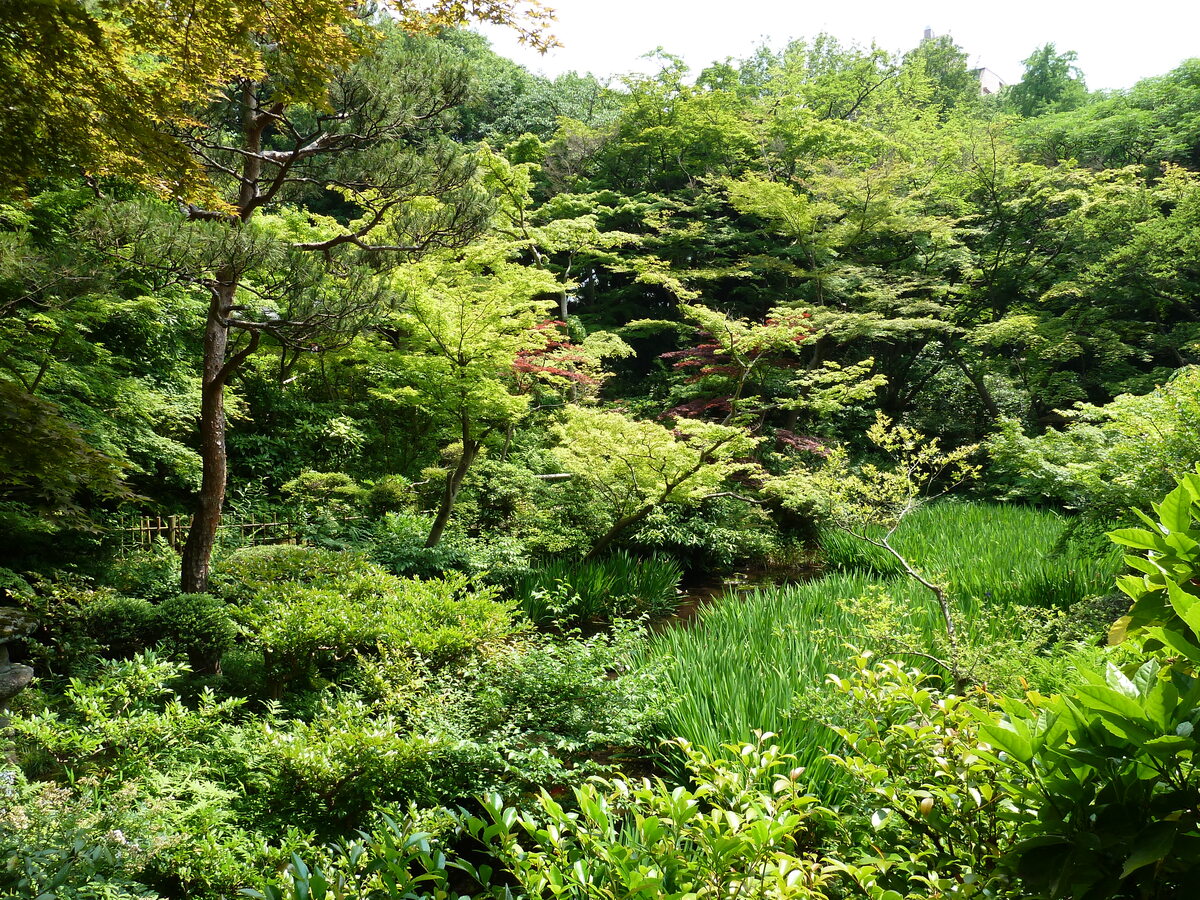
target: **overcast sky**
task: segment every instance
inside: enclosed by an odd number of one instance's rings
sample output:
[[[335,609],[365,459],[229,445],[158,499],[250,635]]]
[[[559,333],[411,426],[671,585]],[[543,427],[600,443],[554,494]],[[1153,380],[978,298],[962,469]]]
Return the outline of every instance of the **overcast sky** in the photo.
[[[761,42],[777,49],[791,39],[829,32],[844,43],[877,44],[890,51],[905,51],[918,43],[926,26],[938,34],[950,34],[969,55],[970,64],[989,67],[1009,83],[1020,79],[1023,61],[1036,47],[1050,40],[1060,51],[1075,50],[1090,89],[1126,88],[1141,78],[1165,73],[1184,59],[1200,55],[1200,0],[1159,0],[1111,5],[1059,0],[913,0],[810,0],[806,2],[767,0],[543,0],[558,13],[555,32],[564,46],[543,56],[519,46],[506,32],[485,29],[497,50],[534,70],[552,76],[572,70],[605,76],[652,68],[639,57],[659,46],[685,59],[695,72],[713,60],[746,56]]]

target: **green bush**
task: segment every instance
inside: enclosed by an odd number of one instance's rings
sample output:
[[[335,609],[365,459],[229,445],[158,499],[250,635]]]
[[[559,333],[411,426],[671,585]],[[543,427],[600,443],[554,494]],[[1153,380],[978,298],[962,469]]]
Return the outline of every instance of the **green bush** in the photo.
[[[1190,897],[1200,888],[1200,738],[1195,729],[1200,722],[1200,472],[1183,477],[1176,488],[1154,507],[1155,518],[1139,514],[1148,527],[1118,529],[1109,537],[1136,552],[1125,559],[1137,573],[1120,577],[1117,585],[1133,600],[1129,613],[1114,625],[1113,640],[1127,639],[1136,658],[1122,667],[1110,661],[1103,673],[1083,668],[1080,683],[1059,698],[1031,694],[1023,701],[1003,701],[1004,716],[980,728],[981,737],[1006,756],[1023,788],[1017,807],[1026,810],[1010,860],[1032,897]]]
[[[462,896],[451,888],[469,879],[487,892],[476,896],[513,896],[509,881],[515,881],[521,896],[652,898],[759,897],[822,900],[834,873],[809,851],[813,825],[826,815],[814,797],[805,793],[789,771],[794,762],[766,743],[732,749],[729,758],[714,759],[683,744],[694,786],[676,788],[660,781],[592,780],[574,790],[571,811],[544,790],[530,812],[508,807],[497,793],[485,796],[483,816],[459,815],[458,828],[489,854],[481,860],[476,852],[449,857],[431,834],[417,830],[411,816],[401,826],[392,818],[357,840],[335,845],[311,867],[296,857],[287,876],[267,881],[257,895],[268,900],[303,899],[328,893],[350,900],[405,896],[439,898]]]
[[[470,589],[465,575],[430,580],[400,579],[353,554],[308,547],[251,548],[234,554],[221,567],[221,583],[227,596],[238,602],[233,611],[246,646],[261,653],[270,695],[279,698],[288,685],[312,681],[315,676],[334,677],[359,654],[377,652],[384,647],[422,660],[436,668],[509,634],[513,629],[511,607],[496,600],[496,589]]]
[[[180,592],[180,556],[160,539],[150,548],[136,550],[116,557],[109,565],[102,579],[103,583],[124,595],[157,603]]]
[[[425,548],[425,542],[432,525],[432,517],[415,512],[389,512],[375,525],[372,535],[371,557],[393,574],[401,575],[432,576],[457,567],[462,561],[462,555],[455,546],[452,539],[444,540],[435,548]]]
[[[19,751],[55,772],[118,781],[146,773],[160,759],[168,758],[174,761],[203,759],[210,748],[206,746],[226,728],[232,713],[243,702],[237,699],[219,700],[206,693],[194,709],[182,703],[168,684],[183,673],[182,667],[148,650],[128,660],[104,661],[91,678],[73,680],[62,696],[44,709],[11,720]]]
[[[483,576],[493,583],[507,583],[528,569],[528,554],[520,539],[508,534],[491,534],[484,538],[473,539],[463,536],[460,531],[452,530],[433,548],[424,546],[432,524],[432,516],[409,512],[392,512],[385,515],[373,528],[371,557],[393,574],[406,576],[431,577],[454,571]]]
[[[212,584],[230,602],[242,602],[253,597],[257,591],[284,583],[297,584],[315,587],[332,587],[359,576],[376,577],[386,574],[362,555],[295,545],[266,545],[238,549],[219,561],[214,568]]]
[[[158,636],[169,651],[186,655],[193,673],[214,673],[220,671],[220,661],[223,653],[232,647],[237,633],[237,628],[226,604],[217,598],[204,594],[181,594],[163,601],[156,610]]]
[[[1104,406],[1079,404],[1069,412],[1067,427],[1027,438],[1016,423],[1008,422],[988,444],[997,474],[1005,478],[1010,495],[1039,500],[1052,497],[1065,505],[1082,511],[1081,527],[1098,537],[1105,529],[1130,521],[1130,508],[1145,509],[1190,470],[1200,453],[1200,367],[1193,366],[1180,369],[1171,379],[1146,395],[1123,394]]]
[[[847,750],[830,758],[848,778],[847,801],[840,810],[852,841],[834,851],[844,861],[837,866],[863,897],[914,900],[952,896],[1015,897],[1012,877],[1002,862],[1016,842],[1016,824],[1011,813],[1016,795],[1006,766],[997,761],[979,735],[980,721],[991,707],[990,695],[978,688],[963,695],[940,691],[927,675],[892,660],[878,662],[867,654],[853,658],[849,677],[829,676],[846,703],[853,725],[835,728]]]
[[[780,541],[775,525],[761,507],[730,498],[706,500],[695,508],[677,505],[662,506],[652,512],[629,540],[630,546],[649,553],[665,554],[681,561],[688,571],[728,570],[738,566],[762,566],[778,550]]]
[[[84,632],[96,642],[104,655],[117,658],[128,658],[155,644],[159,635],[159,620],[156,607],[145,599],[127,597],[107,592],[96,592],[81,609],[80,618]]]
[[[387,513],[404,511],[412,504],[414,497],[410,480],[401,475],[387,475],[377,480],[366,492],[366,504],[369,514],[374,517],[381,517]]]
[[[48,698],[45,708],[12,716],[13,753],[27,776],[46,780],[26,783],[19,774],[0,790],[0,849],[7,864],[0,868],[0,893],[7,897],[116,898],[159,896],[218,900],[232,896],[256,873],[273,866],[297,846],[299,836],[284,823],[271,822],[271,841],[246,829],[249,796],[262,791],[271,776],[261,751],[262,729],[238,724],[239,700],[218,701],[209,693],[184,704],[170,689],[184,670],[177,664],[148,653],[129,660],[103,662],[88,678],[75,679],[61,696]]]

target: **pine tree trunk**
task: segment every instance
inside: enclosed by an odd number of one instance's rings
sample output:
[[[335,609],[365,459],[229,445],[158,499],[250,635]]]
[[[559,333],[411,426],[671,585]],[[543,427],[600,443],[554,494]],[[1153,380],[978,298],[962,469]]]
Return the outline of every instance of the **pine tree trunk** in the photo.
[[[228,320],[236,291],[236,281],[233,277],[223,278],[218,275],[218,284],[214,287],[205,328],[200,428],[200,452],[202,463],[202,480],[196,509],[182,554],[181,585],[183,593],[202,593],[207,590],[211,558],[224,502],[227,478],[227,456],[225,440],[224,385],[229,373],[226,359],[229,336]]]

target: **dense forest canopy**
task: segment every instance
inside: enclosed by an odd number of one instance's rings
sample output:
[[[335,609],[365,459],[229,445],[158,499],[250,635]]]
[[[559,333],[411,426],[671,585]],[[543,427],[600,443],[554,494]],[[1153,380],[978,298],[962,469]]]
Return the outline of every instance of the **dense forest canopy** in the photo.
[[[1021,81],[989,95],[953,38],[932,35],[899,55],[820,34],[694,71],[664,50],[652,75],[541,77],[498,55],[469,25],[499,23],[539,48],[553,45],[549,10],[531,1],[203,0],[197,4],[52,0],[0,7],[0,361],[0,704],[7,709],[0,831],[4,895],[31,898],[318,897],[1190,897],[1200,878],[1200,789],[1193,736],[1200,708],[1200,58],[1122,91],[1090,93],[1074,53],[1048,42],[1030,51]],[[752,593],[712,589],[723,577],[762,582]]]

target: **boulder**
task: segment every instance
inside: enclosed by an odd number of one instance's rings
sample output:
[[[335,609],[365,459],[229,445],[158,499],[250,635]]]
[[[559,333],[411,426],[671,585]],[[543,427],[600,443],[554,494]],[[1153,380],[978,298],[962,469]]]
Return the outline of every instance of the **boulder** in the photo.
[[[0,666],[0,707],[4,706],[9,700],[25,688],[33,678],[34,670],[30,667],[21,664],[7,663]]]
[[[36,628],[38,621],[33,615],[22,609],[11,607],[0,608],[0,643],[7,643],[25,637]]]

